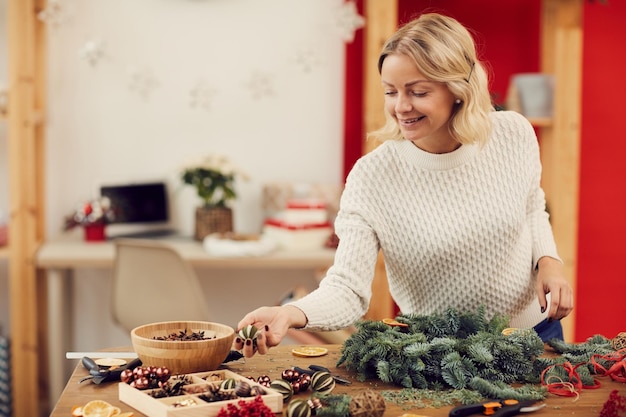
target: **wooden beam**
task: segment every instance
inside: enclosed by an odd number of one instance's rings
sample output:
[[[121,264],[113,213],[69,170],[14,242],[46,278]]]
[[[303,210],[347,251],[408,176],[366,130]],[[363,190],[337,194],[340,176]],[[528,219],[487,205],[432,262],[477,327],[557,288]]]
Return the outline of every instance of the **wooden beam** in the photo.
[[[378,57],[387,38],[392,35],[397,28],[398,22],[398,9],[397,0],[366,0],[365,10],[366,20],[364,48],[365,52],[364,87],[365,91],[364,100],[364,128],[367,133],[383,126],[385,122],[383,110],[384,97],[377,66]],[[393,301],[389,292],[383,256],[379,254],[372,289],[372,298],[369,310],[364,318],[376,320],[388,317],[393,317],[394,309]],[[366,153],[375,148],[377,144],[365,141],[362,152]]]
[[[383,110],[384,98],[383,91],[377,66],[378,59],[385,42],[395,31],[398,25],[398,7],[397,0],[366,0],[365,8],[366,20],[364,49],[365,47],[364,90],[364,128],[367,133],[382,127],[385,122]],[[374,143],[365,142],[363,149],[365,154],[377,146]]]
[[[579,190],[580,128],[581,119],[582,59],[582,26],[583,0],[542,0],[542,38],[541,66],[542,72],[555,75],[554,114],[552,125],[541,128],[540,135],[543,170],[542,185],[545,191],[553,229],[559,253],[564,262],[565,273],[574,289],[576,290]],[[573,328],[575,311],[563,321],[565,339],[572,342],[575,338]]]
[[[39,243],[43,238],[44,225],[43,160],[43,129],[40,123],[44,105],[44,30],[43,25],[37,18],[37,13],[45,7],[45,0],[8,0],[9,104],[8,108],[9,132],[8,144],[10,212],[9,275],[12,375],[12,396],[13,416],[37,416],[49,411],[45,393],[39,384],[45,377],[39,362],[43,348],[40,344],[40,333],[42,329],[39,318],[38,299],[41,295],[37,283],[38,276],[34,263],[34,255]]]

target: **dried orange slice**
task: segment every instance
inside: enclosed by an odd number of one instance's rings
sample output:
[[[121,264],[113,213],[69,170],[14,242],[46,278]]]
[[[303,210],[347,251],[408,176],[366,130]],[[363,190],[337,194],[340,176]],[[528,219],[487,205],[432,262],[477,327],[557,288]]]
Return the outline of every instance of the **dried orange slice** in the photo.
[[[122,359],[112,358],[100,358],[95,360],[95,363],[100,366],[105,367],[113,367],[122,366],[126,364],[126,360]]]
[[[292,349],[292,354],[296,356],[305,357],[315,357],[322,356],[328,353],[328,349],[321,347],[308,346],[305,346]]]
[[[83,411],[82,406],[73,406],[71,412],[72,417],[82,417],[83,415]]]
[[[408,327],[408,324],[399,322],[397,320],[389,318],[386,318],[382,320],[382,322],[390,326],[395,327]]]
[[[110,417],[120,413],[120,409],[103,400],[93,400],[90,401],[82,407],[83,417]]]
[[[502,330],[502,334],[506,336],[508,336],[512,334],[517,330],[519,330],[516,328],[506,328]]]

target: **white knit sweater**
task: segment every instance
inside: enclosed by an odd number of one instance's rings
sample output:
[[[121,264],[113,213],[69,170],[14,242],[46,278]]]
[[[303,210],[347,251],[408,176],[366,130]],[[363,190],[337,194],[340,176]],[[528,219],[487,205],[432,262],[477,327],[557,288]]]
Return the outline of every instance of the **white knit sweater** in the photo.
[[[448,307],[464,311],[474,311],[481,305],[485,306],[489,317],[496,313],[509,315],[511,327],[532,327],[543,319],[535,291],[535,267],[540,256],[548,256],[559,259],[545,207],[545,197],[540,185],[541,167],[537,140],[533,128],[523,116],[513,112],[493,112],[492,117],[494,128],[489,142],[482,149],[476,145],[465,145],[448,154],[433,154],[422,151],[409,141],[388,141],[358,160],[347,179],[335,226],[340,243],[332,266],[316,291],[293,303],[307,315],[309,328],[332,330],[349,326],[362,317],[367,310],[372,296],[371,287],[378,251],[382,248],[391,294],[402,313],[430,314],[443,312]]]

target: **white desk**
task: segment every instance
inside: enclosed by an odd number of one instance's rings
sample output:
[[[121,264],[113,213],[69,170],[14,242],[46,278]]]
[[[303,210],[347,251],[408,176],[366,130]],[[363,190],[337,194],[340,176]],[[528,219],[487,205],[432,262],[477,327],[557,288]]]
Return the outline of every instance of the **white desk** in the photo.
[[[37,267],[47,272],[48,336],[48,353],[50,392],[50,400],[55,401],[59,397],[65,384],[64,370],[66,341],[69,340],[71,318],[70,301],[66,295],[71,293],[71,278],[73,270],[79,268],[114,268],[115,247],[112,240],[101,242],[84,242],[81,234],[72,232],[42,244],[37,253],[35,260]],[[329,249],[322,249],[311,251],[277,251],[265,256],[253,257],[213,257],[206,253],[200,242],[184,237],[169,236],[157,239],[165,242],[175,248],[185,260],[195,267],[210,268],[261,270],[265,269],[308,270],[315,272],[320,269],[329,267],[333,262],[335,250]]]

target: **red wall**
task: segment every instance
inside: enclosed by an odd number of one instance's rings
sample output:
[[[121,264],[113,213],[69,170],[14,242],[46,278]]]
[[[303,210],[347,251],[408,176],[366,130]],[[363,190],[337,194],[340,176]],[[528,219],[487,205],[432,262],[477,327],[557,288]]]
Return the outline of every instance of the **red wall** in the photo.
[[[626,267],[620,262],[626,259],[626,163],[626,134],[624,108],[626,100],[626,3],[622,0],[609,0],[607,5],[587,2],[584,11],[581,146],[579,224],[578,278],[575,333],[577,342],[597,334],[613,337],[619,332],[626,331]]]
[[[626,253],[626,165],[623,161],[626,156],[626,126],[622,112],[626,100],[626,2],[622,0],[609,0],[607,5],[594,1],[586,1],[584,7],[582,107],[581,140],[579,246],[576,303],[575,341],[583,341],[596,333],[611,337],[621,331],[626,331],[626,268],[618,262]],[[534,72],[539,70],[541,0],[398,0],[400,23],[404,23],[423,11],[435,11],[451,15],[473,30],[479,45],[480,56],[491,65],[492,93],[497,104],[504,101],[511,74],[523,72]],[[346,136],[345,173],[349,171],[353,163],[360,155],[364,132],[362,128],[362,95],[352,94],[346,98]],[[355,82],[362,82],[362,66],[377,64],[363,62],[361,30],[356,42],[348,45],[347,80],[352,82],[352,93],[356,87]],[[359,11],[363,14],[363,0],[357,0]]]
[[[511,75],[523,72],[538,72],[539,66],[540,42],[539,38],[540,12],[540,0],[433,0],[399,0],[398,5],[399,21],[403,24],[425,11],[447,14],[457,19],[473,33],[477,44],[479,57],[490,66],[491,86],[492,95],[496,103],[504,103]]]
[[[405,23],[424,11],[440,12],[453,16],[473,31],[479,46],[479,56],[490,65],[490,69],[492,83],[491,90],[495,102],[499,104],[504,102],[511,75],[522,72],[536,72],[539,68],[539,50],[540,0],[421,0],[398,0],[399,24]],[[364,135],[362,114],[363,110],[362,93],[363,69],[365,65],[376,66],[376,62],[363,62],[363,29],[356,32],[355,40],[346,46],[346,78],[344,172],[346,176],[353,164],[362,154],[362,147]],[[363,0],[356,0],[359,13],[364,16]],[[512,16],[508,19],[497,19],[493,16]]]
[[[343,166],[344,176],[345,180],[354,163],[363,153],[364,130],[363,111],[363,107],[364,61],[363,63],[364,34],[364,30],[356,30],[353,42],[346,44],[345,81],[344,116],[344,162]],[[357,8],[360,15],[364,16],[364,7],[363,0],[356,0]]]

